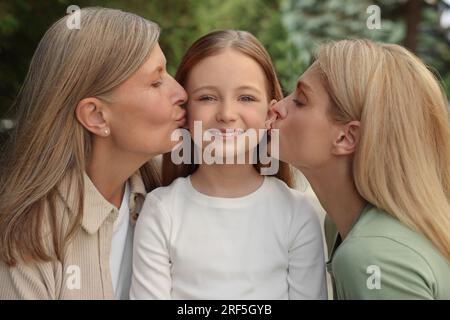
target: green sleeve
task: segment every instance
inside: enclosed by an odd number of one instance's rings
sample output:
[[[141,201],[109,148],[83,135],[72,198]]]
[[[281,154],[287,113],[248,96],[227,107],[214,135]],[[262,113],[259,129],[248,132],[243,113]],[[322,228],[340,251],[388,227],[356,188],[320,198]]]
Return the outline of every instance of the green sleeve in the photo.
[[[381,237],[354,237],[344,242],[335,254],[332,264],[337,289],[338,299],[435,299],[436,282],[432,271],[426,260],[413,249],[389,238]]]

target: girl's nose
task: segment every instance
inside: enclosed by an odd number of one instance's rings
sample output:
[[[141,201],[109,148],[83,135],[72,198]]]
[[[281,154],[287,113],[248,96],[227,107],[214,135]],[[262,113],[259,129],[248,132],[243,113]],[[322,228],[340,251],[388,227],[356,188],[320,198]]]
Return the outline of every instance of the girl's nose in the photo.
[[[219,110],[217,110],[216,117],[217,122],[222,122],[227,123],[235,121],[237,119],[237,115],[232,104],[224,101]]]

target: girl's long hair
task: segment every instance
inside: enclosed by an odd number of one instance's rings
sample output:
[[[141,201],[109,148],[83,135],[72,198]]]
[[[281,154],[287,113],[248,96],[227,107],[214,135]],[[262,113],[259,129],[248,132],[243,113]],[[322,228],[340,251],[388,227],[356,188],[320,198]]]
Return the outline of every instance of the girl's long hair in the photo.
[[[361,139],[354,158],[353,171],[356,186],[362,197],[377,207],[382,209],[429,240],[450,263],[450,123],[448,101],[436,78],[419,59],[400,45],[376,43],[365,40],[345,40],[322,45],[316,55],[316,60],[321,71],[332,100],[331,113],[336,121],[344,123],[354,120],[361,120]]]
[[[159,37],[159,27],[154,23],[136,15],[118,10],[102,8],[85,8],[80,11],[80,29],[69,29],[67,25],[68,15],[62,18],[50,27],[41,40],[33,56],[26,78],[13,107],[17,112],[16,127],[10,138],[2,159],[0,177],[0,259],[9,265],[14,265],[18,259],[25,261],[49,261],[56,258],[61,259],[65,247],[77,230],[82,219],[84,187],[83,177],[91,146],[91,136],[75,118],[75,108],[80,100],[87,97],[105,98],[110,92],[133,74],[148,58]],[[77,211],[70,214],[68,230],[62,232],[55,206],[59,183],[68,179],[76,188],[70,191],[77,195]],[[148,191],[161,183],[151,162],[147,162],[140,170]],[[44,229],[51,234],[51,251],[44,242]]]
[[[199,62],[208,57],[218,54],[226,48],[231,48],[253,59],[263,69],[268,85],[268,98],[280,101],[283,97],[282,90],[269,54],[262,45],[253,35],[246,31],[230,30],[219,30],[207,34],[196,41],[186,52],[178,68],[175,78],[181,85],[185,87],[188,76],[190,72]],[[163,185],[168,185],[174,180],[179,177],[185,177],[195,172],[198,166],[191,161],[191,164],[186,164],[176,165],[172,163],[170,153],[163,155],[162,177]],[[290,187],[294,187],[294,181],[291,168],[288,164],[280,161],[279,164],[279,169],[275,176],[285,182]],[[262,166],[259,162],[254,166],[258,171]],[[193,151],[194,145],[191,141],[191,148]]]

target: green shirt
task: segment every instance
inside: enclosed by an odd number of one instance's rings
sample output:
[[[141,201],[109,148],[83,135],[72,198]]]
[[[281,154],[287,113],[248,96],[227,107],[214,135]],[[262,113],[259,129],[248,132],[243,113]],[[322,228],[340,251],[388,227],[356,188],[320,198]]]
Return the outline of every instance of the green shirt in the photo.
[[[330,255],[330,260],[327,264],[327,268],[331,275],[336,299],[450,299],[450,264],[428,240],[385,212],[367,203],[345,240],[340,242],[340,236],[335,237],[335,242]],[[330,233],[338,234],[327,219],[325,224],[327,243],[331,238]]]

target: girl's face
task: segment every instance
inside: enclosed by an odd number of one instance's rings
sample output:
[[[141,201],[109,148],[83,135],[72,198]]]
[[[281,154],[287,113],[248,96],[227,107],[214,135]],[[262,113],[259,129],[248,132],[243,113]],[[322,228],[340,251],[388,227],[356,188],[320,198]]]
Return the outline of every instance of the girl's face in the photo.
[[[132,152],[152,156],[170,151],[176,143],[171,141],[171,135],[174,130],[183,126],[185,122],[185,111],[180,106],[188,99],[185,90],[166,72],[166,58],[157,44],[146,62],[127,80],[112,92],[109,118],[109,122],[112,138],[116,147]]]
[[[256,147],[261,137],[257,134],[254,140],[245,142],[245,136],[250,136],[248,130],[258,133],[259,129],[264,129],[264,124],[267,117],[269,101],[266,78],[261,66],[251,58],[233,49],[226,49],[218,54],[205,58],[193,67],[188,76],[186,84],[186,88],[189,98],[187,105],[189,131],[194,135],[194,121],[202,121],[202,137],[205,132],[226,149],[227,154],[239,154],[246,153]],[[204,141],[202,145],[204,149],[209,143]]]
[[[295,91],[291,94],[275,104],[272,108],[278,118],[271,125],[272,129],[279,129],[279,157],[281,161],[287,162],[298,168],[319,168],[324,165],[332,158],[334,142],[340,126],[334,124],[329,113],[330,105],[330,99],[318,70],[314,64],[299,78]]]

